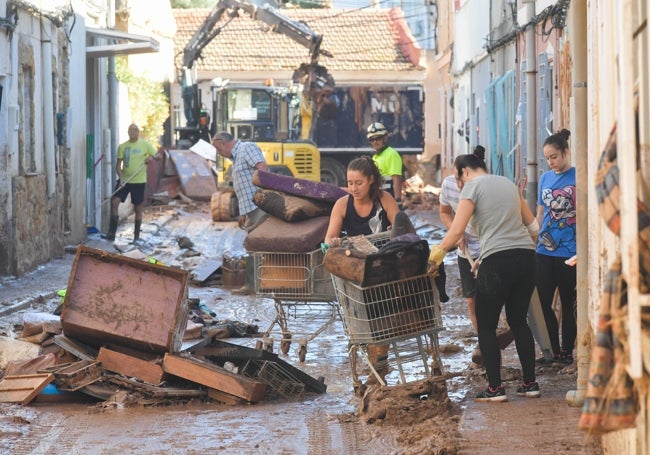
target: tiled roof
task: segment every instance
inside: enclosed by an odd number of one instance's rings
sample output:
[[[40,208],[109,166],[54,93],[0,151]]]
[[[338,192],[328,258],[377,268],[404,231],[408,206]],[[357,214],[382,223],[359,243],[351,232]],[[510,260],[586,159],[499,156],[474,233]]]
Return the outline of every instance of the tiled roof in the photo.
[[[411,62],[405,53],[416,48],[411,41],[412,36],[408,30],[400,10],[392,9],[335,10],[331,9],[281,9],[281,13],[289,18],[307,23],[314,30],[324,36],[321,48],[332,53],[334,58],[321,56],[318,61],[332,71],[404,71],[420,69]],[[202,53],[203,59],[197,62],[198,69],[204,71],[291,71],[303,63],[309,63],[309,50],[282,34],[270,31],[268,26],[262,22],[251,19],[246,13],[240,12],[206,47]],[[177,27],[174,43],[177,66],[182,58],[182,51],[210,11],[209,9],[178,9],[174,11]],[[224,23],[227,18],[225,14],[220,23]]]

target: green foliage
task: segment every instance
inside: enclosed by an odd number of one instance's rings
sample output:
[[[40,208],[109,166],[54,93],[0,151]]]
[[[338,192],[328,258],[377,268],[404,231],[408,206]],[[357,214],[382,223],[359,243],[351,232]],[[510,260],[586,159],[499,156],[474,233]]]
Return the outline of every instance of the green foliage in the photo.
[[[210,8],[214,7],[218,0],[171,0],[171,4],[172,8],[177,9],[200,8]]]
[[[128,90],[131,119],[140,127],[141,137],[149,141],[156,147],[163,132],[163,124],[169,114],[169,101],[164,91],[163,84],[134,73],[128,66],[128,61],[126,57],[118,57],[115,59],[116,75],[117,79],[126,85]]]

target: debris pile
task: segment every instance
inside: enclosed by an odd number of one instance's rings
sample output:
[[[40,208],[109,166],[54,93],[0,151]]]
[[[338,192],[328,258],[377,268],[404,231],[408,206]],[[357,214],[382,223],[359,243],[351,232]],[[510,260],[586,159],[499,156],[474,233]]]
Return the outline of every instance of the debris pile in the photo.
[[[323,379],[315,379],[280,359],[273,353],[226,342],[222,339],[257,333],[257,327],[231,321],[218,321],[215,314],[197,300],[188,298],[189,273],[183,270],[80,246],[74,261],[60,316],[45,314],[27,315],[21,340],[0,336],[0,369],[3,375],[0,384],[0,402],[27,404],[49,389],[52,394],[62,397],[79,392],[110,403],[129,404],[154,404],[170,400],[212,400],[230,404],[254,403],[269,399],[300,399],[309,393],[324,393],[326,389]]]

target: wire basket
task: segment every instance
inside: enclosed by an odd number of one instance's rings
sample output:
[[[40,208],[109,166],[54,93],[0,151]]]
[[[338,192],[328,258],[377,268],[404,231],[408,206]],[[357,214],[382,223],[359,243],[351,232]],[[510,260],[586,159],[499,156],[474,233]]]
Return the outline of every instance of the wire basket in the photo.
[[[379,342],[388,342],[442,329],[441,319],[436,287],[432,277],[426,274],[372,286],[362,287],[348,280],[331,275],[337,295],[345,331],[351,344],[363,344]]]
[[[284,398],[289,400],[293,399],[297,400],[303,398],[305,391],[305,385],[275,362],[259,360],[250,360],[245,365],[243,371],[246,376],[258,379],[266,384],[270,391]]]
[[[330,274],[324,267],[322,263],[324,253],[319,249],[305,253],[261,252],[254,252],[253,257],[256,275],[255,286],[256,294],[280,299],[295,300],[306,300],[328,302],[334,301],[336,297]]]

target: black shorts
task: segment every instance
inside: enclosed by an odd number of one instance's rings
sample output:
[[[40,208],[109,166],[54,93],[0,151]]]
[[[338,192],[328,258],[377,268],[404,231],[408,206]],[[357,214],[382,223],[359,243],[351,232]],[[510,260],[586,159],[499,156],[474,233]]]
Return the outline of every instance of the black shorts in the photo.
[[[464,298],[475,297],[476,280],[471,270],[471,266],[469,260],[458,255],[457,259],[461,283],[461,289]]]
[[[115,193],[114,197],[118,197],[121,201],[121,202],[125,202],[128,195],[131,194],[131,201],[133,205],[138,205],[144,202],[146,183],[126,183],[125,186]],[[117,185],[119,188],[119,181]]]

